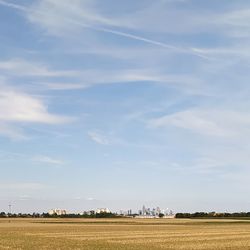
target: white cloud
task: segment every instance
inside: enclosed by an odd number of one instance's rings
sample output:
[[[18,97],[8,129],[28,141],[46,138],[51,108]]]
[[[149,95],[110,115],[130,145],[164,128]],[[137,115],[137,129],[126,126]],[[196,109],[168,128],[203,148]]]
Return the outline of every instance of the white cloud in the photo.
[[[180,89],[188,93],[197,93],[207,95],[208,92],[205,93],[204,88],[200,80],[190,75],[176,75],[164,74],[160,72],[155,72],[149,69],[149,70],[142,69],[132,70],[128,69],[124,70],[90,70],[82,71],[80,76],[78,76],[74,79],[78,83],[58,82],[42,82],[38,85],[44,87],[49,90],[73,90],[89,88],[96,85],[108,84],[125,83],[133,82],[142,83],[148,82],[153,83],[167,84]]]
[[[16,90],[5,88],[7,87],[0,86],[1,91],[0,94],[0,122],[20,122],[35,123],[56,124],[65,123],[70,121],[69,117],[60,116],[49,113],[47,108],[44,104],[42,100],[40,99]]]
[[[85,84],[75,83],[43,83],[41,84],[50,90],[74,90],[83,89],[87,87],[83,85]]]
[[[98,144],[105,145],[109,145],[110,143],[109,139],[105,136],[100,133],[101,132],[94,131],[90,131],[89,130],[88,135],[90,138],[92,140]]]
[[[32,159],[32,160],[36,162],[48,164],[55,165],[64,165],[65,163],[64,161],[57,159],[52,158],[48,156],[37,156]]]
[[[12,88],[8,87],[4,84],[0,84],[0,135],[16,140],[19,140],[29,138],[25,135],[24,130],[25,126],[31,123],[51,124],[49,125],[58,124],[62,124],[67,123],[72,121],[72,118],[49,113],[47,106],[42,99],[23,92],[19,90]]]
[[[230,39],[234,39],[233,43],[240,45],[242,41],[237,38],[248,38],[250,35],[249,29],[250,25],[249,23],[250,19],[250,10],[249,5],[244,6],[244,5],[239,4],[239,6],[236,5],[234,8],[229,11],[225,11],[214,16],[214,20],[212,22],[217,29],[217,32],[230,37]]]
[[[233,36],[240,37],[245,37],[245,36],[249,37],[250,33],[249,31],[250,23],[249,25],[250,17],[250,9],[248,8],[241,9],[243,8],[240,9],[231,11],[232,12],[225,13],[222,17],[221,15],[220,21],[226,25],[231,27],[231,29],[226,31],[227,32]]]
[[[6,61],[0,61],[0,71],[1,71],[5,74],[9,74],[12,76],[30,76],[49,77],[70,77],[75,76],[80,72],[72,71],[71,71],[50,70],[46,65],[37,63],[32,61],[22,60],[24,59],[15,58],[17,59],[13,59]]]
[[[173,126],[189,130],[203,134],[208,135],[225,135],[225,131],[224,131],[220,128],[218,126],[215,122],[200,116],[201,115],[191,111],[186,111],[182,112],[176,113],[172,115],[168,115],[152,120],[151,120],[150,124],[151,126],[156,128],[160,127]]]
[[[26,77],[37,77],[36,81],[33,80],[32,82],[28,84],[36,87],[51,90],[71,90],[84,89],[95,85],[102,84],[124,83],[131,82],[145,82],[169,84],[173,86],[181,88],[189,92],[204,93],[203,88],[201,88],[201,82],[196,77],[189,75],[164,74],[159,70],[145,69],[129,69],[105,70],[101,69],[99,70],[95,69],[81,70],[53,70],[45,64],[34,61],[28,61],[24,59],[17,58],[4,61],[0,61],[0,71],[5,77],[5,79],[11,79],[15,77],[21,78]],[[65,77],[73,81],[71,83],[67,81],[63,82],[55,80],[54,77]],[[42,77],[53,78],[51,81],[45,81],[40,78]],[[191,86],[191,88],[186,86]]]
[[[209,136],[238,136],[249,130],[250,119],[247,113],[241,112],[232,111],[224,110],[189,110],[176,113],[160,117],[161,118],[152,119],[149,123],[150,126],[155,128],[166,127],[172,126],[190,131],[196,133]]]
[[[171,45],[163,42],[134,34],[134,32],[125,32],[121,31],[122,28],[139,31],[145,31],[163,33],[176,33],[183,34],[204,32],[241,37],[250,35],[248,31],[249,15],[250,10],[239,4],[237,10],[237,5],[230,9],[220,9],[216,12],[210,10],[206,8],[195,10],[190,9],[188,3],[193,1],[178,0],[178,1],[169,0],[156,2],[138,10],[131,11],[129,14],[123,11],[121,13],[112,16],[104,14],[97,1],[81,0],[75,0],[72,5],[72,1],[66,0],[59,1],[53,0],[40,0],[28,7],[21,5],[11,3],[1,0],[0,3],[4,6],[17,9],[24,12],[29,21],[40,26],[49,33],[55,35],[67,35],[71,32],[78,32],[80,27],[92,42],[98,40],[93,34],[87,33],[92,30],[112,34],[143,42],[172,50],[179,53],[189,53],[203,58],[207,57],[190,47],[184,47]],[[172,3],[178,2],[178,8]],[[183,20],[177,23],[176,20]]]
[[[50,33],[55,34],[60,34],[65,31],[65,30],[69,32],[76,27],[72,26],[75,22],[83,23],[81,24],[87,26],[91,24],[97,25],[100,24],[116,26],[117,25],[117,21],[105,17],[98,13],[98,11],[94,8],[93,3],[95,1],[83,0],[75,0],[73,4],[72,1],[66,0],[62,0],[59,2],[55,0],[41,0],[43,1],[38,1],[29,9],[30,11],[26,13],[28,18],[32,23],[36,23],[38,24]]]

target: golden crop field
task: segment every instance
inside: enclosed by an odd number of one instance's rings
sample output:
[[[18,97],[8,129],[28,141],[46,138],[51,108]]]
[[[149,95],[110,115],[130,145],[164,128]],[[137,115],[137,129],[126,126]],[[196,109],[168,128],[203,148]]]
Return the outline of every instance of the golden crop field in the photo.
[[[59,249],[66,250],[70,249],[99,250],[109,249],[112,250],[140,250],[145,249],[149,250],[164,249],[181,249],[185,250],[194,249],[209,249],[213,250],[220,249],[230,249],[234,250],[241,249],[250,249],[250,221],[244,220],[198,220],[176,219],[13,219],[9,221],[8,219],[0,219],[0,249],[37,250],[50,250]]]

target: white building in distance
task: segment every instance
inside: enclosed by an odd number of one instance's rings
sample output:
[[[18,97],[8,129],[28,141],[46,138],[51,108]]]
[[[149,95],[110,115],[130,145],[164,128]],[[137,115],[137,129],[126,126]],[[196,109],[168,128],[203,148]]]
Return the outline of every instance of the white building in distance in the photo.
[[[99,208],[96,210],[96,214],[105,213],[111,213],[111,211],[107,208]]]
[[[66,215],[67,214],[66,210],[60,209],[52,209],[48,211],[49,215],[59,215],[57,216]]]

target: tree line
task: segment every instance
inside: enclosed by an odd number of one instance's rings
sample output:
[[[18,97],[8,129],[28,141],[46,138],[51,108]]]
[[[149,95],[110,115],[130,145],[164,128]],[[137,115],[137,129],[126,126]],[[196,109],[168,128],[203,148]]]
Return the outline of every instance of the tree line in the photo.
[[[178,213],[174,216],[177,218],[233,218],[246,217],[250,217],[250,212],[243,212],[229,213],[225,212],[225,213],[208,212],[196,212],[194,213]]]

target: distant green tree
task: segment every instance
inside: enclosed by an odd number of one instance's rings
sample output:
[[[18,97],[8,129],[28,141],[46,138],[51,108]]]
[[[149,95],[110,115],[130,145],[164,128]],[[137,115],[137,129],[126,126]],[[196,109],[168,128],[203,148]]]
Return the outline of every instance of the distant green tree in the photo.
[[[0,214],[0,218],[5,218],[6,216],[5,212],[1,212]]]

